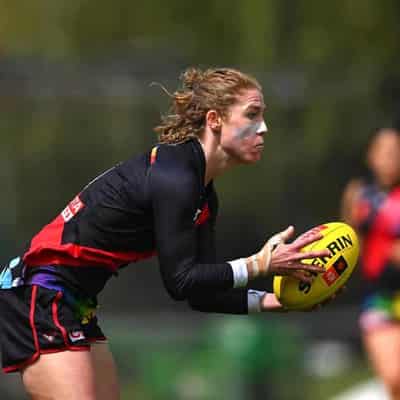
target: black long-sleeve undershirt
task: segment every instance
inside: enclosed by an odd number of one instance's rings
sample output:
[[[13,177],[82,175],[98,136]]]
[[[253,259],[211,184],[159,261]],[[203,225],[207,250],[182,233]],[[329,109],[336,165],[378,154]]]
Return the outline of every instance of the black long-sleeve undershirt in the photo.
[[[202,147],[198,141],[194,139],[178,145],[159,144],[156,152],[149,152],[119,164],[92,181],[67,207],[57,218],[43,228],[32,240],[23,258],[32,273],[38,272],[49,274],[53,270],[58,279],[85,293],[95,295],[101,290],[108,279],[122,267],[130,263],[157,253],[163,282],[169,294],[176,300],[186,300],[194,309],[210,312],[243,313],[247,312],[247,290],[233,288],[234,280],[232,266],[226,262],[217,262],[215,254],[215,225],[218,209],[218,201],[212,182],[204,186],[206,162]]]
[[[193,309],[209,312],[242,313],[247,313],[247,289],[233,289],[233,272],[229,263],[217,263],[215,245],[215,226],[218,202],[212,183],[204,188],[204,172],[194,168],[191,164],[186,165],[171,159],[169,154],[163,154],[162,149],[152,169],[150,179],[151,194],[154,213],[156,240],[162,278],[169,293],[174,299],[179,300],[187,299]],[[197,210],[202,208],[206,202],[212,215],[203,225],[196,226],[193,220]]]

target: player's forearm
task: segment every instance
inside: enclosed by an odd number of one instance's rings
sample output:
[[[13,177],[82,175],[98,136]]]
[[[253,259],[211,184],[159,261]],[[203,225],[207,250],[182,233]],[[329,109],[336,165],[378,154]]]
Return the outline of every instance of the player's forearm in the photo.
[[[394,264],[396,266],[400,268],[400,239],[398,239],[394,241],[390,251],[389,258],[390,262]]]
[[[176,300],[185,300],[191,297],[195,293],[204,292],[211,293],[215,293],[228,290],[232,288],[234,283],[233,271],[229,263],[204,264],[190,263],[180,265],[174,269],[168,269],[167,265],[162,266],[161,271],[165,286],[172,298]]]
[[[212,313],[243,314],[248,314],[257,313],[263,311],[267,311],[277,307],[277,305],[272,303],[269,296],[266,292],[262,291],[242,289],[232,289],[227,291],[218,293],[209,293],[205,292],[196,294],[191,296],[188,301],[192,309],[203,312]],[[268,301],[263,300],[267,295]]]

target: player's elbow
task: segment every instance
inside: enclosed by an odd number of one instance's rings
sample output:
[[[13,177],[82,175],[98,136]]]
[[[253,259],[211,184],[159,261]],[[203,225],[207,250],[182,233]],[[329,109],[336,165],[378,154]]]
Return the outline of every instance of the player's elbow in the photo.
[[[167,291],[171,298],[176,301],[183,301],[187,299],[187,296],[185,292],[180,289],[176,287],[167,286]]]
[[[169,294],[174,300],[179,301],[183,301],[188,299],[193,289],[193,282],[191,277],[189,273],[181,274],[177,274],[170,279],[166,280],[165,283],[167,290]]]

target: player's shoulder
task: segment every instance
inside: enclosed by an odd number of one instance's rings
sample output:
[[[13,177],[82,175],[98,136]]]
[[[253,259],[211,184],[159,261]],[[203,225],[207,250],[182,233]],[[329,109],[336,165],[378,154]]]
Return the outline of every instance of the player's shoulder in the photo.
[[[154,146],[149,155],[150,165],[151,163],[152,174],[160,174],[164,176],[170,174],[171,178],[180,180],[194,179],[198,180],[204,177],[205,169],[205,161],[200,144],[193,140],[189,140],[185,142],[177,144],[161,144]]]
[[[154,158],[154,162],[158,161],[170,163],[180,165],[192,165],[203,161],[202,158],[204,158],[203,152],[200,143],[195,139],[190,139],[181,143],[173,144],[164,143],[158,144],[153,147],[152,151]]]

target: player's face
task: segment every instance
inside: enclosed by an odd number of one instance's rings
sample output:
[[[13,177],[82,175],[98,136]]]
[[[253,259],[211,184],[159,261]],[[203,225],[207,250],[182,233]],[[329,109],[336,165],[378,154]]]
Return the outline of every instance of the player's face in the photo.
[[[264,145],[264,140],[263,135],[268,131],[263,116],[265,106],[262,93],[257,89],[250,89],[242,92],[238,98],[236,103],[229,108],[227,117],[223,120],[221,128],[221,140],[220,144],[222,148],[234,163],[252,163],[260,160]]]
[[[396,132],[389,130],[384,130],[375,138],[369,151],[368,160],[369,165],[380,184],[388,187],[399,182],[400,178],[400,139]]]

